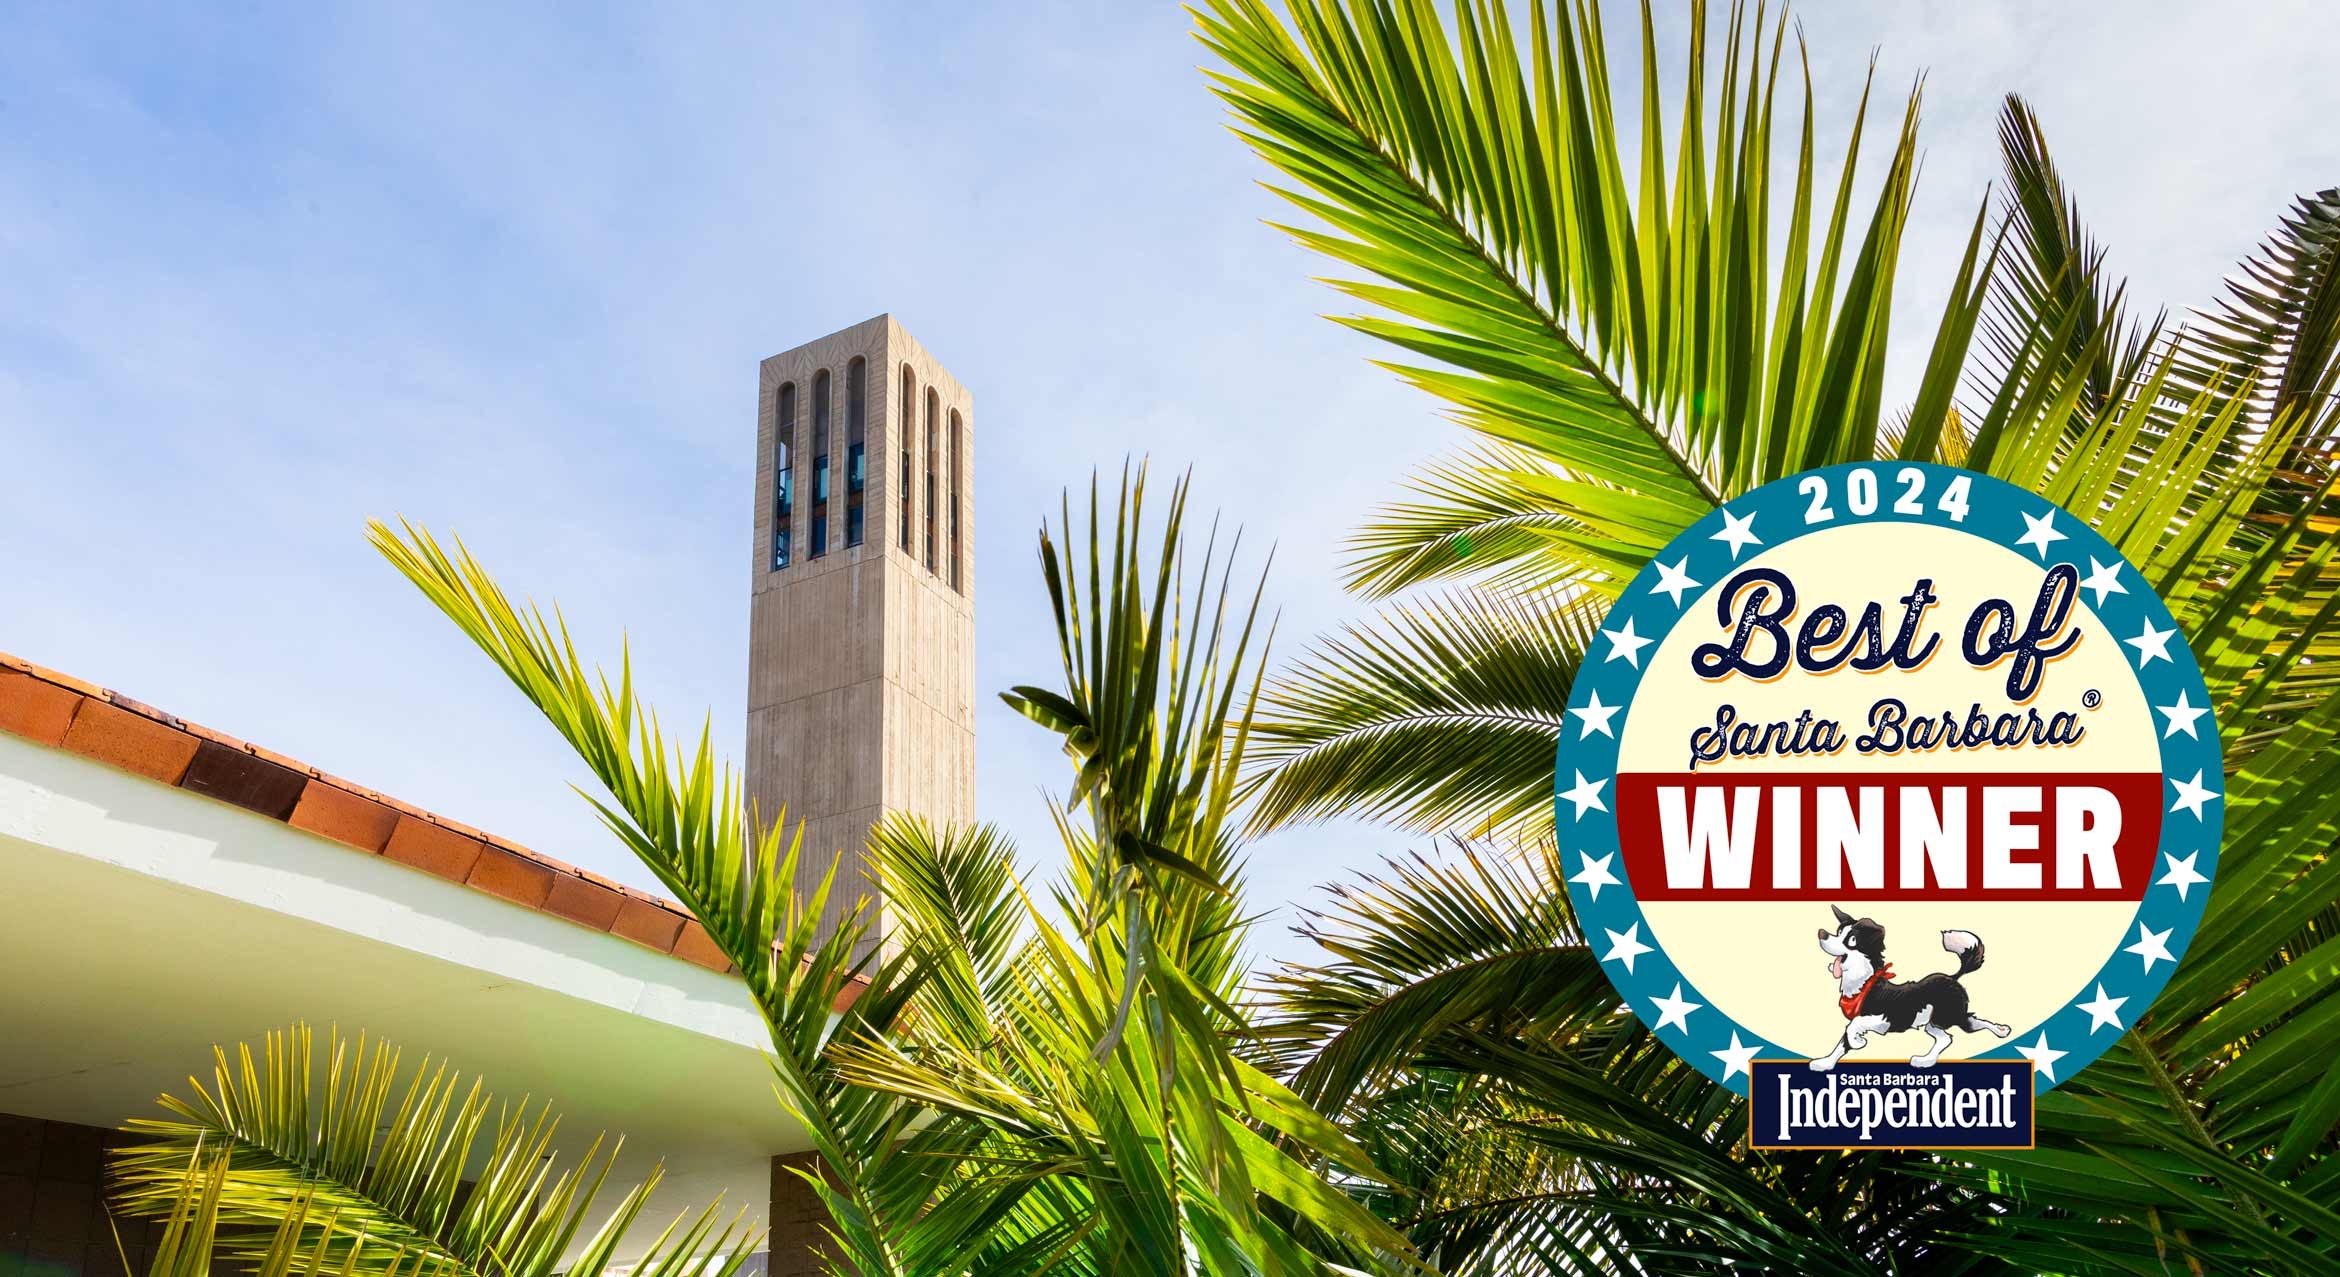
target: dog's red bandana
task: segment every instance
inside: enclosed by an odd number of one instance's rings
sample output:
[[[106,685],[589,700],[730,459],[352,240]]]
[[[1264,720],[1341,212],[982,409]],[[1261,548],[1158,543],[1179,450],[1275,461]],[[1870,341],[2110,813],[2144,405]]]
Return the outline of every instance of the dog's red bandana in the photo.
[[[1871,989],[1878,981],[1891,978],[1893,972],[1889,964],[1868,978],[1857,993],[1850,996],[1840,996],[1839,1003],[1841,1012],[1848,1021],[1858,1014],[1861,1006]]]

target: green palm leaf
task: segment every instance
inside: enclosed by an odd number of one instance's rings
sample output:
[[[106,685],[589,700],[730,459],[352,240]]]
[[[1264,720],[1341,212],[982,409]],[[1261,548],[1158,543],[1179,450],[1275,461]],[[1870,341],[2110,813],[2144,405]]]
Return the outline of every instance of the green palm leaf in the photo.
[[[2002,110],[1999,133],[2007,182],[2009,219],[2019,251],[2012,256],[2012,268],[1998,277],[2006,292],[1995,311],[1997,338],[1992,344],[2004,352],[2041,318],[2077,317],[2068,355],[2087,359],[2082,409],[2095,411],[2114,400],[2116,382],[2129,376],[2151,344],[2157,327],[2135,330],[2125,319],[2120,287],[2104,276],[2105,249],[2089,232],[2048,151],[2044,129],[2026,100],[2010,93]]]
[[[1630,568],[1630,562],[1599,552],[1586,538],[1586,525],[1555,508],[1553,493],[1567,492],[1596,503],[1604,498],[1600,490],[1561,475],[1535,453],[1512,445],[1493,443],[1452,460],[1435,462],[1408,482],[1409,496],[1391,503],[1349,539],[1354,556],[1345,581],[1349,587],[1371,596],[1386,596],[1429,582],[1465,579],[1495,588],[1584,579],[1590,584]]]
[[[1914,94],[1865,228],[1852,223],[1852,165],[1846,165],[1824,225],[1817,225],[1808,102],[1802,120],[1804,144],[1791,174],[1771,169],[1776,84],[1785,46],[1784,25],[1731,19],[1719,93],[1706,87],[1703,6],[1694,12],[1682,131],[1669,166],[1654,60],[1643,59],[1639,189],[1628,190],[1598,12],[1529,5],[1526,48],[1501,4],[1461,6],[1450,33],[1436,7],[1418,2],[1351,8],[1326,0],[1294,4],[1289,29],[1261,4],[1226,0],[1200,12],[1199,35],[1232,69],[1211,79],[1255,151],[1298,186],[1280,191],[1325,229],[1286,228],[1295,238],[1360,274],[1334,285],[1381,312],[1341,320],[1437,364],[1394,363],[1395,372],[1448,401],[1464,425],[1533,452],[1589,489],[1557,500],[1553,510],[1582,524],[1585,549],[1634,564],[1722,497],[1770,474],[1871,454],[1881,419],[1879,396],[1894,260],[1914,172]],[[1787,204],[1785,250],[1773,260],[1774,199]]]
[[[250,1045],[218,1051],[212,1083],[160,1101],[175,1117],[133,1119],[129,1129],[145,1138],[119,1149],[112,1162],[113,1201],[126,1210],[195,1228],[171,1255],[190,1264],[215,1222],[253,1234],[230,1248],[241,1260],[262,1265],[289,1263],[293,1250],[314,1251],[312,1263],[372,1277],[413,1277],[419,1268],[466,1277],[594,1277],[605,1270],[660,1179],[656,1171],[595,1222],[595,1204],[617,1150],[596,1138],[578,1164],[553,1175],[555,1121],[546,1106],[505,1106],[443,1063],[426,1062],[403,1078],[395,1048],[332,1036],[320,1076],[307,1026],[268,1034],[257,1059]],[[672,1228],[636,1267],[730,1277],[756,1242],[734,1222],[723,1227],[713,1204],[677,1232]],[[188,1193],[199,1192],[200,1218],[190,1225]]]
[[[1578,660],[1597,627],[1598,608],[1591,600],[1472,593],[1389,608],[1371,621],[1322,640],[1305,661],[1270,689],[1255,726],[1255,823],[1267,827],[1338,813],[1362,814],[1432,831],[1468,823],[1475,831],[1519,833],[1532,839],[1551,826],[1551,763]],[[1469,768],[1450,765],[1456,756],[1474,759]]]
[[[293,1201],[262,1248],[255,1249],[254,1277],[355,1277],[360,1272],[381,1274],[385,1277],[442,1277],[455,1266],[422,1250],[411,1251],[360,1235],[337,1247],[330,1243],[336,1232],[333,1219],[315,1220],[310,1199],[305,1196]],[[164,1229],[146,1277],[208,1277],[214,1270],[222,1203],[228,1196],[230,1153],[197,1146],[190,1155],[186,1171],[164,1217]],[[663,1272],[675,1271],[653,1264]]]

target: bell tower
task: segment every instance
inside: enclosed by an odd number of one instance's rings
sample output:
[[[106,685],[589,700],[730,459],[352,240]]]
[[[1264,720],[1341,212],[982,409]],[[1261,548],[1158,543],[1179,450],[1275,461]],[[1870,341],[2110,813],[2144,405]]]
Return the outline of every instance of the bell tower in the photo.
[[[887,314],[761,360],[757,399],[746,780],[748,796],[766,820],[785,806],[790,826],[804,822],[803,886],[839,867],[823,924],[832,928],[860,895],[876,893],[865,864],[865,837],[883,812],[898,809],[944,824],[974,818],[972,404],[967,390]]]

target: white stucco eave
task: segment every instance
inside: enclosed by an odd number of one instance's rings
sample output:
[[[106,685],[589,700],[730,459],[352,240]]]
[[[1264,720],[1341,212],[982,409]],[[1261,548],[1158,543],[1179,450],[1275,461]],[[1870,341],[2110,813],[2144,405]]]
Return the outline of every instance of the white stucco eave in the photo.
[[[0,1111],[108,1126],[149,1111],[155,1094],[208,1074],[211,1046],[255,1039],[296,1019],[392,1039],[409,1054],[446,1058],[509,1099],[551,1100],[572,1156],[598,1129],[626,1135],[622,1181],[663,1160],[669,1176],[656,1201],[680,1208],[721,1194],[761,1218],[771,1154],[806,1146],[772,1094],[764,1027],[740,981],[198,795],[0,733]]]

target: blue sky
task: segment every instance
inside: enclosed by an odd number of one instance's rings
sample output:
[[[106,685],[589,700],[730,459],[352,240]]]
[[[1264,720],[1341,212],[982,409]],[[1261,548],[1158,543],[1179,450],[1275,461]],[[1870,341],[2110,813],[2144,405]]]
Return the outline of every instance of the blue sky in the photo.
[[[755,361],[803,340],[890,310],[975,392],[980,687],[1050,680],[1055,669],[1031,537],[1061,487],[1135,453],[1196,474],[1198,500],[1280,547],[1269,596],[1283,610],[1282,655],[1361,608],[1337,588],[1341,537],[1415,465],[1462,441],[1430,403],[1364,363],[1372,347],[1315,316],[1339,301],[1308,277],[1323,267],[1258,222],[1277,211],[1194,69],[1204,57],[1174,5],[489,6],[24,7],[13,13],[0,65],[0,646],[613,876],[650,886],[566,786],[584,779],[547,727],[361,541],[365,518],[401,514],[465,536],[511,588],[561,603],[588,649],[612,658],[628,633],[647,692],[673,722],[711,711],[718,745],[736,755],[742,733]],[[2318,6],[1967,5],[1941,17],[1843,2],[1801,6],[1825,137],[1838,133],[1872,47],[1893,92],[1928,70],[1926,166],[1903,268],[1905,335],[1928,328],[1982,189],[1997,174],[1993,116],[2006,90],[2032,97],[2067,177],[2145,308],[2201,303],[2295,193],[2340,179],[2322,64],[2340,21]],[[1417,844],[1401,833],[1346,825],[1274,836],[1253,848],[1264,952],[1294,953],[1280,929],[1314,886]],[[1041,790],[1062,784],[1061,755],[986,693],[980,705],[979,805],[1044,860],[1051,840]],[[1905,387],[1922,352],[1897,349],[1894,378]]]

